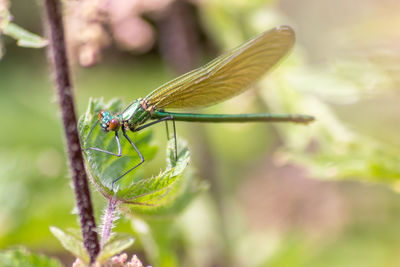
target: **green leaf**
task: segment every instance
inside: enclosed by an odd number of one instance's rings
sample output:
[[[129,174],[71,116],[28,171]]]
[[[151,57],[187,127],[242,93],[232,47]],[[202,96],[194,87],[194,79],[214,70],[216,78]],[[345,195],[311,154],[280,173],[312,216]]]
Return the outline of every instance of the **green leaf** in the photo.
[[[2,29],[4,34],[9,36],[17,40],[17,44],[22,47],[35,48],[40,48],[44,47],[48,45],[48,41],[45,39],[24,29],[17,25],[11,22],[9,22]]]
[[[80,259],[85,263],[89,263],[89,257],[83,245],[83,243],[79,229],[70,229],[66,232],[56,227],[50,227],[51,232],[57,237],[65,249],[66,249],[70,252],[75,256]],[[103,264],[113,256],[117,254],[130,247],[134,242],[134,238],[127,234],[118,233],[111,236],[104,245],[97,258],[96,262]]]
[[[56,259],[52,258],[42,255],[34,253],[29,252],[24,248],[18,248],[2,251],[0,251],[0,266],[5,267],[38,267],[36,266],[45,267],[60,267],[63,265]]]
[[[104,263],[113,256],[120,253],[124,250],[130,247],[134,242],[134,238],[128,234],[116,233],[111,236],[104,245],[97,259],[96,260],[97,262]]]
[[[178,148],[181,148],[177,161],[175,161],[174,150],[174,140],[170,140],[167,150],[167,169],[155,177],[143,180],[131,186],[123,197],[120,207],[121,211],[131,215],[141,215],[162,216],[162,217],[175,215],[185,208],[197,194],[207,189],[206,184],[199,182],[191,172],[186,170],[190,160],[190,153],[184,142],[178,142]]]
[[[175,162],[169,164],[166,170],[157,176],[152,178],[144,179],[134,183],[128,188],[127,188],[122,200],[125,202],[134,202],[148,204],[154,204],[154,202],[158,202],[159,198],[162,198],[171,185],[182,175],[184,170],[188,164],[190,159],[190,154],[186,146],[178,155],[178,160]],[[173,143],[175,140],[170,140],[169,144]],[[171,154],[173,149],[168,148],[169,151]],[[168,155],[168,162],[170,162]]]
[[[64,248],[70,252],[75,256],[83,261],[83,262],[88,263],[89,261],[89,257],[83,245],[81,234],[79,229],[70,229],[66,232],[65,232],[58,228],[53,226],[49,228],[51,229],[50,230],[53,234],[61,243]]]

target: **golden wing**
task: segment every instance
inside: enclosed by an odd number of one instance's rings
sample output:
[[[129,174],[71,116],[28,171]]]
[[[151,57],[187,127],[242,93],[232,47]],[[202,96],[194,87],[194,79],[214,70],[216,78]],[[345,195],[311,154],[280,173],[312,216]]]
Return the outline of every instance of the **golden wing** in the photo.
[[[277,64],[278,61],[290,50],[294,43],[295,39],[294,31],[288,26],[280,26],[265,32],[259,35],[227,53],[215,59],[204,66],[189,72],[157,88],[146,97],[149,106],[153,106],[157,109],[164,108],[191,108],[209,106],[231,98],[245,91],[267,71]]]

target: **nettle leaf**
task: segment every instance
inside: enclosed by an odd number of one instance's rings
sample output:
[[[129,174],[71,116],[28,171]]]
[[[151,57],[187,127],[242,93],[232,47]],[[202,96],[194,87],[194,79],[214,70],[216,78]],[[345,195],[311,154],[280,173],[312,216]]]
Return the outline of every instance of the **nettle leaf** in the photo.
[[[51,229],[50,230],[53,234],[61,243],[64,248],[70,252],[76,257],[82,260],[83,262],[88,263],[89,261],[89,256],[83,245],[83,242],[80,230],[78,229],[69,229],[65,232],[58,228],[53,226],[49,228]]]
[[[174,151],[174,140],[170,140],[167,149],[167,169],[158,175],[158,176],[143,180],[132,185],[127,192],[120,206],[121,211],[129,215],[171,216],[177,214],[189,204],[191,200],[201,192],[207,188],[206,184],[199,182],[191,172],[185,170],[190,161],[190,153],[184,142],[178,142],[178,149],[180,149],[177,160],[175,160]]]
[[[3,34],[7,35],[17,40],[17,45],[22,47],[35,48],[40,48],[44,47],[48,45],[48,41],[40,36],[36,35],[11,22],[7,22],[2,29]]]
[[[132,184],[126,191],[123,197],[124,202],[141,203],[151,205],[158,201],[168,190],[169,192],[169,187],[182,175],[185,168],[188,164],[190,159],[190,154],[186,146],[185,146],[183,150],[179,153],[177,161],[175,161],[168,165],[167,169],[161,173],[157,176],[146,179],[141,180]],[[168,154],[173,152],[169,145],[168,147]],[[174,140],[170,140],[169,144],[174,142]]]
[[[111,190],[112,181],[121,175],[132,167],[140,162],[140,157],[132,147],[128,141],[122,136],[120,139],[123,157],[118,157],[97,151],[89,150],[84,150],[84,155],[87,163],[86,167],[92,182],[103,195],[109,198],[115,194]],[[115,99],[106,104],[101,100],[91,98],[87,112],[81,116],[78,124],[83,148],[96,147],[117,153],[118,149],[114,133],[106,133],[101,130],[99,125],[96,126],[85,143],[85,140],[90,130],[98,119],[98,112],[105,109],[115,113],[122,111],[125,107],[121,100]],[[118,199],[126,193],[126,188],[129,188],[131,183],[137,182],[142,172],[142,167],[156,155],[157,147],[151,144],[152,132],[148,130],[137,133],[127,133],[141,152],[146,160],[142,165],[128,174],[118,182],[118,190],[115,197]]]
[[[135,239],[130,235],[128,234],[119,233],[115,233],[111,235],[111,236],[104,245],[101,251],[96,260],[96,261],[100,263],[104,263],[108,260],[113,256],[122,252],[133,244]]]
[[[44,267],[61,267],[62,265],[57,259],[51,258],[44,255],[29,252],[26,248],[21,248],[9,249],[11,250],[0,251],[0,266],[5,267],[35,267],[39,266]]]

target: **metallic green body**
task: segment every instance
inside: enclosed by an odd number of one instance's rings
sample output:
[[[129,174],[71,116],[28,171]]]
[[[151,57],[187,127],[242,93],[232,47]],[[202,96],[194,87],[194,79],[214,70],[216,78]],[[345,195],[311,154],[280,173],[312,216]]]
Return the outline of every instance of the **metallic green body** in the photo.
[[[127,107],[126,107],[124,111],[119,114],[122,116],[122,121],[128,121],[135,113],[138,108],[142,108],[141,107],[139,99],[138,99],[133,102]]]
[[[123,111],[120,115],[122,117],[122,121],[126,124],[131,131],[133,131],[139,126],[143,124],[151,118],[151,115],[149,111],[144,110],[141,104],[141,100],[137,99]]]

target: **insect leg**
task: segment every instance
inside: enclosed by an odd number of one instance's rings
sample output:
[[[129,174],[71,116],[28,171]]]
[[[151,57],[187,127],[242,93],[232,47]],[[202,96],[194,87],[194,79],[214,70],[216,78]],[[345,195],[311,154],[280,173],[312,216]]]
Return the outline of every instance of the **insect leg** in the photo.
[[[169,129],[167,119],[165,122],[166,130],[167,137],[169,140]]]
[[[136,168],[144,162],[144,158],[143,156],[136,146],[126,133],[126,131],[123,127],[122,129],[124,137],[128,140],[131,145],[135,150],[138,154],[141,160],[139,163],[134,166],[117,178],[112,181],[112,191],[114,187],[114,184],[122,178],[127,174]]]
[[[121,146],[118,133],[116,130],[115,135],[115,137],[117,142],[118,148],[118,154],[114,153],[110,151],[105,150],[95,147],[91,147],[83,149],[85,150],[92,150],[102,152],[107,154],[112,155],[119,157],[121,156],[122,152]]]
[[[174,135],[175,147],[175,160],[177,160],[177,147],[176,130],[175,121],[173,116],[172,115],[168,115],[170,116],[164,117],[162,118],[144,125],[139,127],[138,128],[134,130],[134,132],[139,131],[150,126],[161,122],[164,121],[172,120],[173,124]],[[168,125],[167,127],[167,134],[168,132]]]
[[[148,127],[155,124],[159,123],[163,121],[173,120],[173,118],[170,114],[169,116],[165,117],[162,118],[157,120],[143,125],[135,129],[133,132],[136,132]]]
[[[173,127],[174,135],[175,151],[175,161],[177,161],[177,150],[178,152],[177,148],[177,144],[176,131],[175,121],[173,117],[171,116],[172,117]]]
[[[172,119],[171,119],[173,123],[174,140],[175,146],[175,162],[177,159],[177,145],[176,132],[175,121],[173,117],[171,115]],[[165,121],[166,125],[166,131],[168,140],[170,140],[170,138],[168,124],[167,120]]]

